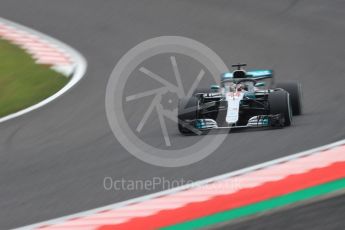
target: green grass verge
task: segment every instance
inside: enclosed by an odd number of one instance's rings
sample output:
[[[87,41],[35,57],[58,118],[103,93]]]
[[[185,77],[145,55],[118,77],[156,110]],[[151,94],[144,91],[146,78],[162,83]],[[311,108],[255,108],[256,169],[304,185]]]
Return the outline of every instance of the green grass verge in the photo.
[[[0,118],[28,107],[37,103],[52,95],[58,91],[68,82],[68,78],[44,65],[40,65],[36,64],[32,57],[19,47],[10,43],[10,42],[0,39]]]
[[[334,181],[306,189],[295,192],[282,196],[271,199],[246,206],[218,213],[208,216],[186,222],[163,228],[161,229],[168,230],[181,230],[198,229],[207,227],[224,222],[247,216],[266,211],[298,202],[327,194],[328,193],[334,192],[345,188],[345,178]]]

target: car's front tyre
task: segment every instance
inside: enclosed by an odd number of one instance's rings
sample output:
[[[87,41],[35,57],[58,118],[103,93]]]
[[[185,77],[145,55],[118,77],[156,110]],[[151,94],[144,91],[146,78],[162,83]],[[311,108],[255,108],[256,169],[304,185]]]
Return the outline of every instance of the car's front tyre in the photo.
[[[290,100],[290,96],[288,92],[281,90],[283,91],[275,91],[270,93],[268,97],[268,99],[270,110],[270,114],[281,114],[284,119],[284,126],[290,126],[292,122],[292,109]]]
[[[290,95],[291,104],[293,115],[301,115],[303,107],[302,106],[302,93],[301,84],[296,82],[284,82],[282,83],[277,83],[276,87],[279,88],[283,89],[289,93]]]

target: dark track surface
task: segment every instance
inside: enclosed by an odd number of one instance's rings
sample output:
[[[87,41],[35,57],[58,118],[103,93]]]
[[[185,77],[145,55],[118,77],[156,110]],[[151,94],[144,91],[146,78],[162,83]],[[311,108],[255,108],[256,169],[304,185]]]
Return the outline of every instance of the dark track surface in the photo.
[[[293,208],[257,218],[236,224],[223,225],[222,227],[212,229],[251,230],[279,229],[294,230],[302,230],[306,229],[323,230],[337,230],[344,229],[345,225],[344,212],[345,214],[345,196],[341,195],[317,202],[296,207]]]
[[[109,1],[85,1],[7,0],[0,2],[0,16],[28,26],[60,39],[83,53],[88,61],[88,72],[83,81],[68,93],[42,109],[0,125],[0,215],[0,229],[16,227],[113,203],[153,192],[149,191],[106,191],[102,184],[105,176],[129,179],[149,179],[156,176],[192,180],[202,179],[256,164],[345,138],[344,114],[345,56],[344,48],[345,34],[345,1],[306,0],[302,1],[271,0],[263,1],[200,0],[184,1],[180,0],[132,1],[127,0]],[[106,120],[104,102],[106,84],[113,67],[125,52],[143,40],[162,35],[178,35],[193,38],[209,46],[227,63],[247,62],[254,68],[274,68],[277,74],[277,80],[299,80],[304,86],[305,115],[295,119],[294,126],[286,129],[232,134],[218,150],[205,160],[186,167],[176,168],[161,168],[144,163],[127,153],[113,136]],[[162,140],[159,128],[151,137],[159,144]],[[151,121],[151,126],[155,125],[157,121]],[[185,138],[186,143],[192,139]]]

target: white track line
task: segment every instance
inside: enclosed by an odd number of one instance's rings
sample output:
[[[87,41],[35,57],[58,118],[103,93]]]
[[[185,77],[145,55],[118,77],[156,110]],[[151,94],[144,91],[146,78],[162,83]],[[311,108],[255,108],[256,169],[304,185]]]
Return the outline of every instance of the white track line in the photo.
[[[45,47],[49,49],[54,47],[59,50],[63,52],[63,57],[48,57],[45,59],[38,59],[38,63],[44,63],[51,64],[52,61],[64,64],[68,57],[73,61],[73,66],[54,66],[51,68],[57,71],[69,73],[69,72],[73,71],[70,80],[63,88],[53,95],[38,103],[34,105],[22,110],[6,116],[0,118],[0,123],[4,122],[17,117],[25,114],[37,109],[51,102],[60,96],[65,93],[79,82],[85,74],[87,66],[87,63],[84,57],[77,51],[71,47],[65,44],[58,40],[44,34],[29,28],[10,21],[0,17],[0,23],[10,26],[10,27],[18,30],[18,32],[12,36],[14,44],[16,39],[20,40],[20,35],[22,30],[27,34],[29,34],[34,43],[37,40],[42,40],[45,42],[39,44],[47,43]],[[1,33],[5,30],[0,30],[0,36],[1,38]],[[27,50],[30,51],[30,49]]]
[[[75,219],[85,217],[99,213],[103,211],[114,210],[135,204],[140,203],[151,200],[156,198],[165,196],[177,193],[197,187],[224,180],[237,176],[250,173],[257,170],[288,162],[294,160],[304,157],[320,153],[321,151],[332,149],[341,145],[345,145],[345,139],[340,141],[336,142],[326,145],[291,155],[263,163],[259,164],[235,171],[221,175],[196,182],[195,183],[182,186],[160,192],[143,196],[125,201],[82,212],[70,215],[65,216],[58,218],[22,227],[17,229],[23,230],[24,229],[35,229],[44,226],[52,225],[61,224],[71,219]],[[117,224],[115,220],[113,220],[113,224]],[[123,220],[117,220],[120,222]],[[91,228],[93,226],[88,226]],[[145,212],[142,214],[145,215]]]

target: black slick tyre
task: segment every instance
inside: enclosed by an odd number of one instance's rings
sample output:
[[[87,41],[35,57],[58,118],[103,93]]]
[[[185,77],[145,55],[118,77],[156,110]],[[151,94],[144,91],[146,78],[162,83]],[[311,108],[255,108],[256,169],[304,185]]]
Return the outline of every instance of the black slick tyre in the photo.
[[[279,83],[275,86],[278,88],[284,89],[286,91],[290,94],[290,98],[293,115],[301,115],[302,113],[303,108],[302,105],[302,93],[301,84],[296,82],[282,82],[284,83]]]
[[[281,114],[284,119],[284,126],[290,126],[292,122],[292,111],[290,99],[290,96],[288,92],[282,90],[280,91],[275,91],[270,93],[268,97],[268,99],[270,110],[270,114],[274,115],[279,114]]]

